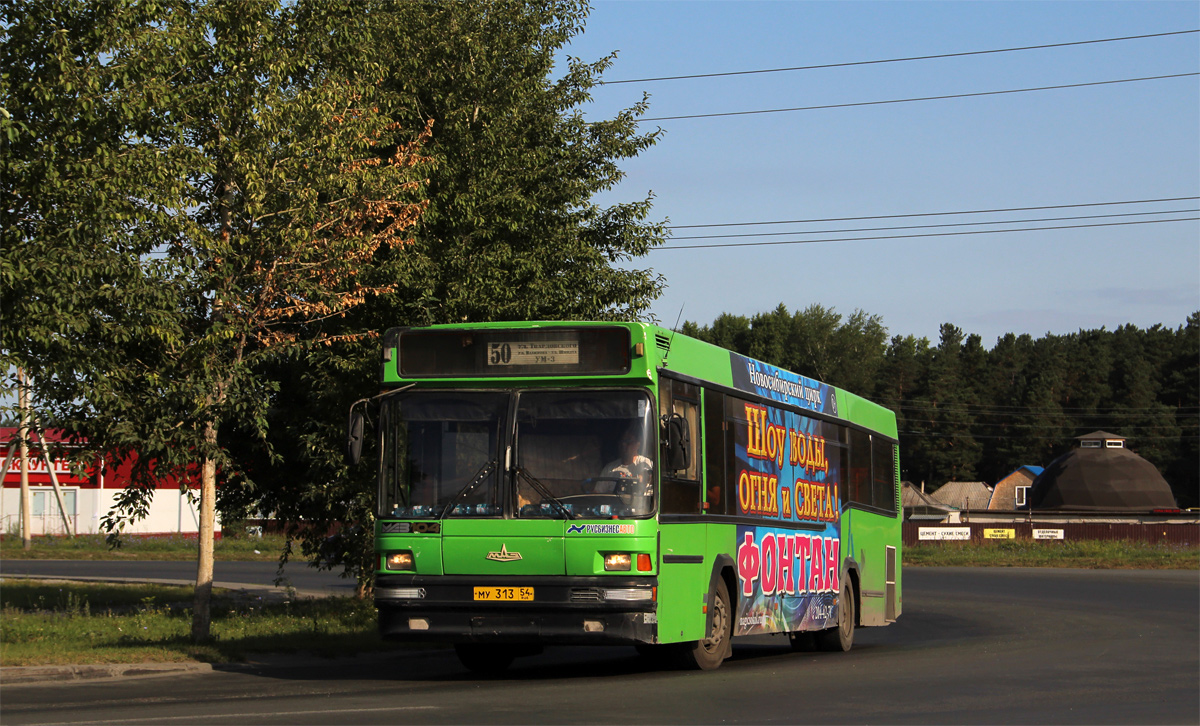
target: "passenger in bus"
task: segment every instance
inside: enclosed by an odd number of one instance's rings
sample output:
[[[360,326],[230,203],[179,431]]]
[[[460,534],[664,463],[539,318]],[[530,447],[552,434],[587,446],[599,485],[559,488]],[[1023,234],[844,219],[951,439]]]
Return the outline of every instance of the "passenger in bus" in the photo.
[[[616,493],[623,489],[621,480],[627,479],[639,485],[639,494],[649,484],[654,462],[638,452],[642,443],[641,426],[635,423],[623,432],[618,443],[619,457],[605,465],[594,488],[594,493]]]

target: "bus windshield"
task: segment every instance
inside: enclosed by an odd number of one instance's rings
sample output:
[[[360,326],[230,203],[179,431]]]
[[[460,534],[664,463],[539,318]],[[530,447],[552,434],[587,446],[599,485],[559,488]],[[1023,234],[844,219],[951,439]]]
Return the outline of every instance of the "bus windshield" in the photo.
[[[524,392],[519,399],[516,424],[515,511],[518,517],[617,518],[649,516],[654,508],[653,416],[648,393],[641,391]]]
[[[380,479],[381,488],[380,515],[384,517],[495,517],[503,513],[498,483],[502,474],[498,453],[503,422],[506,418],[509,396],[501,393],[430,392],[412,394],[384,403],[381,413],[382,452]]]
[[[507,512],[518,518],[594,518],[613,519],[651,516],[655,508],[655,436],[653,409],[648,392],[639,390],[476,392],[450,391],[415,392],[384,402],[381,413],[380,516],[384,518],[501,517]],[[514,396],[516,400],[515,436],[509,442],[504,434]]]

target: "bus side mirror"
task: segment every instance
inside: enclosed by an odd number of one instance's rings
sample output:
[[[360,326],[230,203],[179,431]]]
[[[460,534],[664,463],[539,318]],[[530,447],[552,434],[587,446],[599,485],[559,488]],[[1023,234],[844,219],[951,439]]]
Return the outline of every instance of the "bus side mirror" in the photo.
[[[346,463],[351,466],[358,464],[361,459],[363,440],[364,417],[361,411],[354,411],[353,406],[349,416],[345,457]]]
[[[685,470],[690,467],[690,431],[686,420],[679,414],[671,414],[662,416],[664,460],[663,467],[665,471],[676,471]]]

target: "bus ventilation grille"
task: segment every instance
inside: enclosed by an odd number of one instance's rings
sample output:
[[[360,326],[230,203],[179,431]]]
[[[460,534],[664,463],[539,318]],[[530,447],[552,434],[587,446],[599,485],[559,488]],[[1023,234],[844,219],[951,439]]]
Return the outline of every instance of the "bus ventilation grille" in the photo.
[[[669,337],[659,334],[655,334],[655,341],[658,348],[664,351],[669,351],[671,341]]]
[[[893,446],[894,468],[894,480],[893,484],[895,493],[895,511],[903,513],[902,500],[902,484],[900,480],[900,467],[899,446]]]
[[[603,602],[603,598],[601,592],[596,589],[572,589],[570,595],[570,602]]]

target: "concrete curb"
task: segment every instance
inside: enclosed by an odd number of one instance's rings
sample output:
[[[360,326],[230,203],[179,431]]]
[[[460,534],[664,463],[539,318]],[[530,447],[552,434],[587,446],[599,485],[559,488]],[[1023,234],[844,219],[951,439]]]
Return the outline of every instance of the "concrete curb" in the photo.
[[[185,672],[209,672],[214,669],[211,663],[146,663],[12,667],[0,667],[0,684],[7,685],[99,679],[103,678],[151,676]]]

